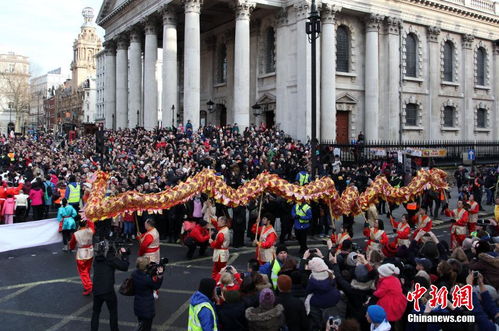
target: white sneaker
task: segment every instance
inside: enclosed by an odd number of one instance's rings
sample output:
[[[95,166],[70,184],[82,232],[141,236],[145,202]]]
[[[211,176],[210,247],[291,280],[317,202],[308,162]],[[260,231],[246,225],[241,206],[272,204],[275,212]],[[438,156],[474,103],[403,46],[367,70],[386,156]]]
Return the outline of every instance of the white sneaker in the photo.
[[[154,291],[153,292],[153,296],[155,300],[158,300],[159,298],[159,296],[156,290]]]

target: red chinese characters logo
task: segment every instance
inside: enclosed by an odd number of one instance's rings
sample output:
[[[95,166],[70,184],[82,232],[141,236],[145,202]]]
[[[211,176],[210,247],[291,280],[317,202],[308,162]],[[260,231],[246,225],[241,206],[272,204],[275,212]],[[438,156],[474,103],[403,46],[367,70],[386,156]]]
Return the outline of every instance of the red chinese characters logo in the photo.
[[[461,287],[455,286],[451,293],[452,297],[452,304],[455,308],[466,307],[469,311],[473,310],[472,293],[472,289],[471,285],[466,285]],[[448,292],[447,288],[443,287],[439,289],[435,286],[431,285],[429,294],[430,298],[428,304],[430,308],[435,308],[439,306],[446,309],[448,302]],[[414,291],[407,293],[407,300],[410,302],[414,302],[414,310],[420,312],[420,306],[419,301],[427,291],[427,288],[421,287],[419,283],[415,283]]]

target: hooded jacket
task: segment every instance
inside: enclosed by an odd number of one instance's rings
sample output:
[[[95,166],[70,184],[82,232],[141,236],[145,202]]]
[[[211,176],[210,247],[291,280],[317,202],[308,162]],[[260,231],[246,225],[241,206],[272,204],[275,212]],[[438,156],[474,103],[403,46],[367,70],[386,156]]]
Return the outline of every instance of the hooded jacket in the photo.
[[[264,309],[261,307],[256,307],[258,308],[251,307],[246,310],[245,315],[248,321],[249,331],[278,331],[285,323],[284,309],[282,305],[279,304],[269,310]]]
[[[322,308],[327,308],[335,306],[339,302],[340,296],[338,289],[336,287],[336,283],[334,279],[327,278],[323,280],[316,280],[313,276],[308,280],[307,289],[307,293],[311,293],[313,294],[310,300],[310,305],[315,307]]]
[[[386,331],[391,330],[391,326],[389,322],[385,320],[375,328],[374,324],[371,324],[371,326],[370,330],[373,331]]]
[[[486,253],[480,253],[478,256],[478,260],[475,260],[469,263],[469,269],[479,271],[484,277],[485,283],[491,285],[496,288],[499,288],[499,257],[494,257]]]
[[[216,322],[213,317],[212,312],[206,308],[202,308],[198,314],[198,318],[200,322],[203,331],[213,330]],[[190,304],[193,306],[206,302],[212,305],[215,312],[215,309],[212,302],[207,296],[200,292],[196,291],[191,298]]]
[[[387,276],[379,279],[374,295],[378,298],[377,304],[382,307],[385,311],[387,316],[387,321],[397,321],[401,319],[404,313],[406,308],[407,302],[406,296],[403,294],[400,280],[394,276]]]

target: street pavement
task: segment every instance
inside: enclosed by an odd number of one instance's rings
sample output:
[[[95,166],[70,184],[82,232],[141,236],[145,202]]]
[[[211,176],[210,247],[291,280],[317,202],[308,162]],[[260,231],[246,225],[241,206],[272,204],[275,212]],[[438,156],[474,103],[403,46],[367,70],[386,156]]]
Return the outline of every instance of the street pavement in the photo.
[[[43,330],[89,330],[92,311],[92,296],[82,296],[82,286],[77,272],[74,254],[61,252],[62,244],[54,244],[45,246],[0,253],[0,312],[1,316],[0,330],[28,330],[32,331]],[[156,303],[156,315],[153,325],[154,330],[187,330],[189,298],[197,288],[200,279],[210,277],[212,264],[210,256],[190,260],[185,260],[186,248],[176,244],[161,243],[161,256],[169,258],[170,262],[167,266],[159,299]],[[120,330],[135,330],[136,320],[133,311],[133,297],[126,297],[117,293],[118,299],[119,323]],[[230,263],[240,271],[245,271],[247,261],[254,256],[254,247],[244,247],[237,249],[231,249]],[[116,289],[135,267],[137,244],[131,246],[132,252],[130,258],[131,264],[128,272],[116,272]],[[435,221],[434,233],[441,239],[449,240],[449,225],[448,221]],[[360,247],[364,248],[364,237],[362,236],[363,218],[358,216],[355,220],[354,239]],[[108,311],[104,304],[101,315],[100,330],[109,330]],[[298,252],[297,241],[289,241],[290,254],[296,257]],[[319,238],[310,238],[311,247],[326,247]],[[386,216],[382,216],[387,234],[393,239],[391,227],[386,220]],[[402,213],[402,207],[393,212],[397,219]],[[450,203],[452,209],[455,205],[455,192]],[[485,206],[489,214],[491,207]]]

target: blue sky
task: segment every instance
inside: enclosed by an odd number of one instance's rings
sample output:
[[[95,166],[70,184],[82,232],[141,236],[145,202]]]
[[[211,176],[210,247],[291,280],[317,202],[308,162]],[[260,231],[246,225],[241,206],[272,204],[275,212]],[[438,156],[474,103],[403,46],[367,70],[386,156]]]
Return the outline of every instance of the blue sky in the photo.
[[[83,20],[81,12],[84,7],[93,7],[95,17],[99,11],[103,0],[17,0],[13,1],[4,0],[0,2],[0,53],[12,51],[29,57],[32,64],[32,71],[34,75],[40,75],[58,67],[62,67],[64,72],[69,73],[69,68],[72,58],[72,45],[80,30]],[[99,26],[96,30],[103,40],[104,31]]]

